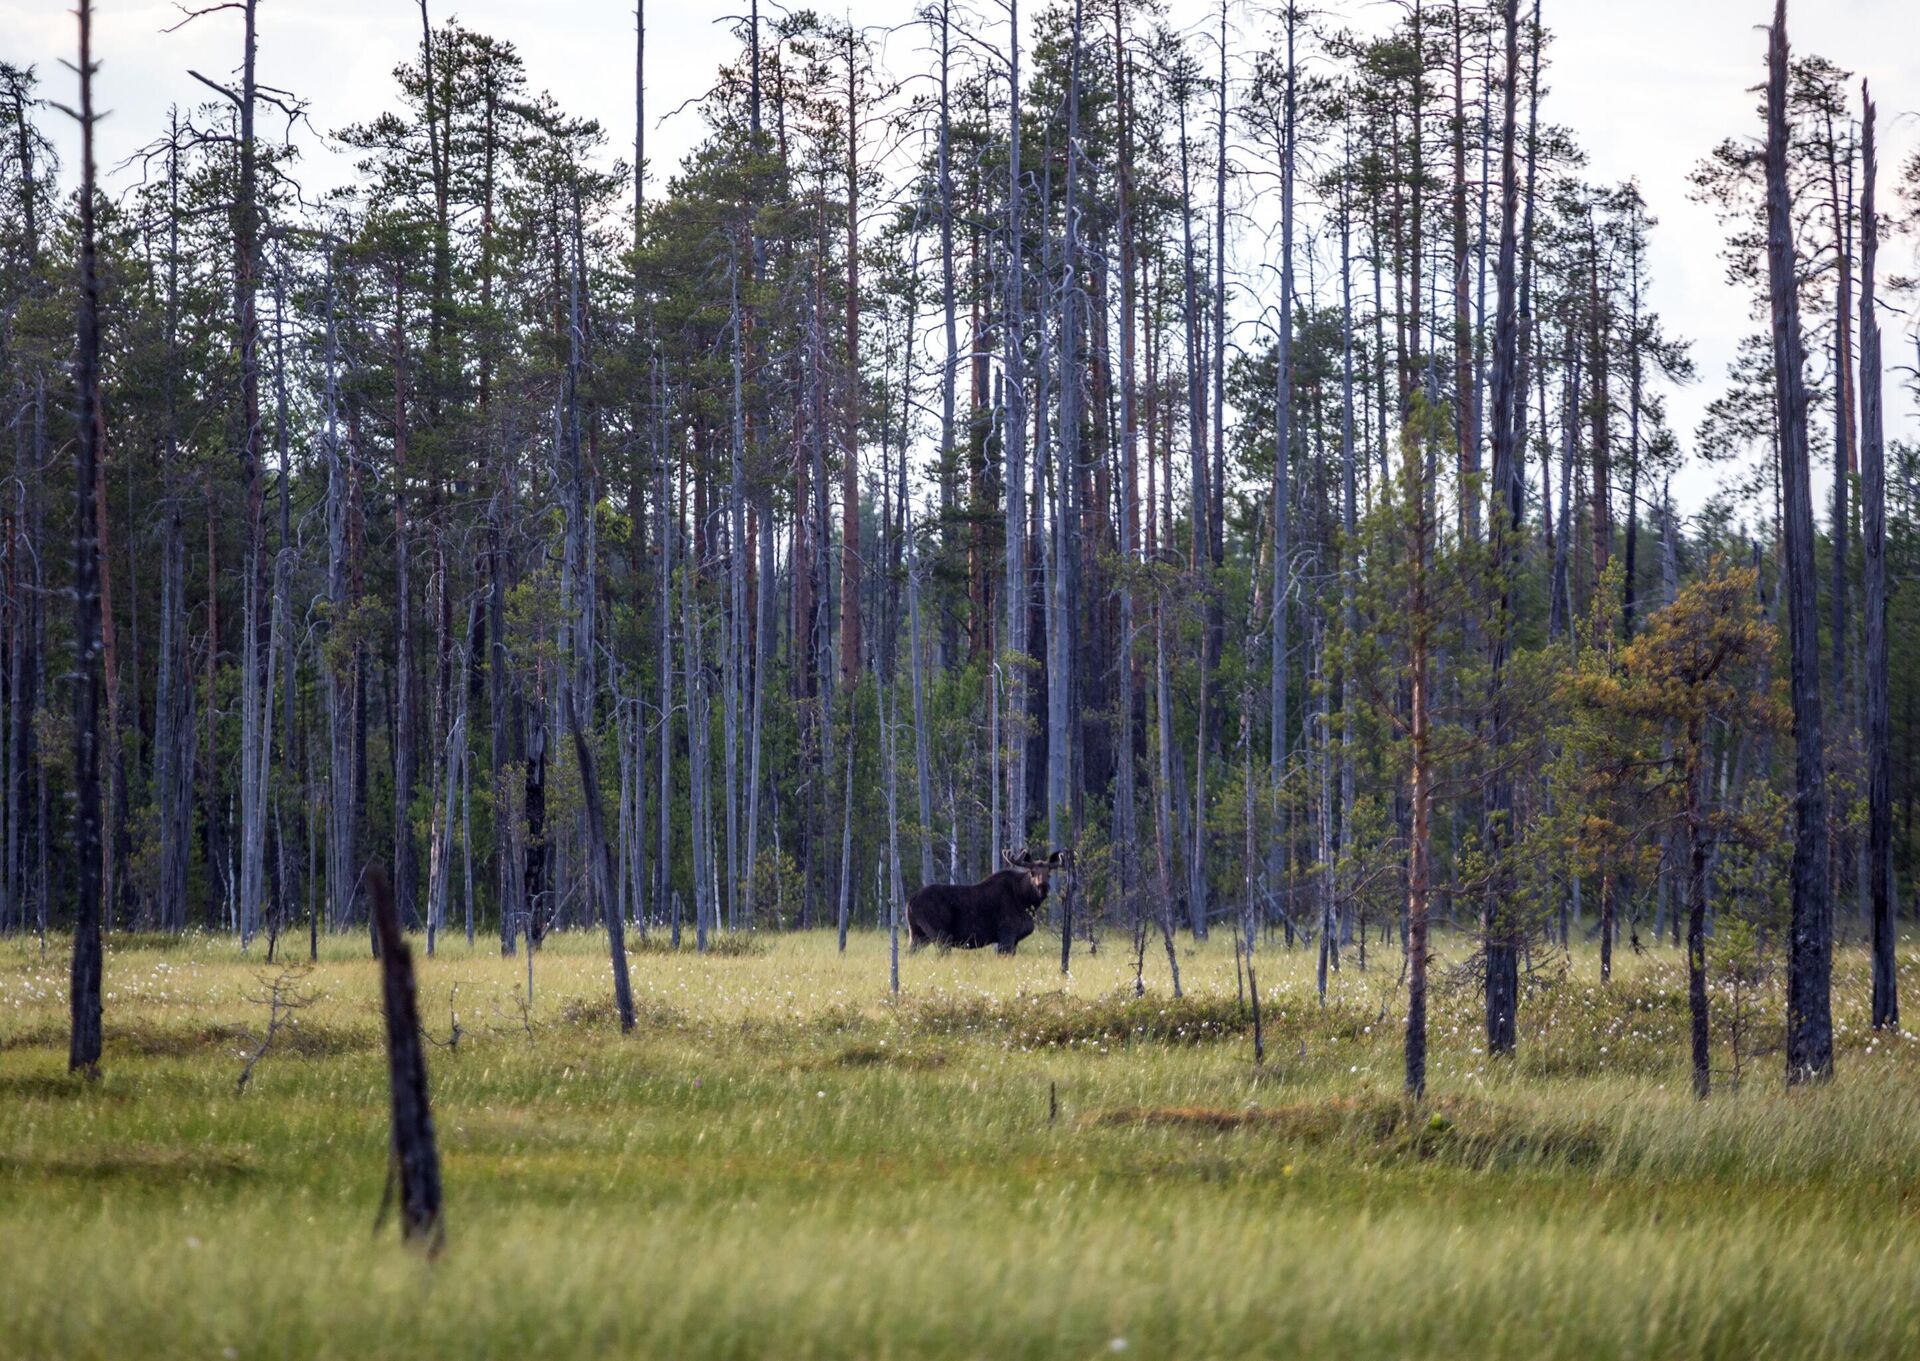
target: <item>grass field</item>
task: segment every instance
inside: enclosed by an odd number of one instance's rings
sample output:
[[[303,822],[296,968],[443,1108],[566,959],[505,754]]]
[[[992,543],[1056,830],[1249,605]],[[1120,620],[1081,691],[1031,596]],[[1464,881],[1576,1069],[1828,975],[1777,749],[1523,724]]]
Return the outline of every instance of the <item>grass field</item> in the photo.
[[[1321,1009],[1306,953],[1261,952],[1268,1061],[1257,1069],[1226,936],[1182,952],[1188,999],[1175,1004],[1153,954],[1141,1000],[1117,939],[1063,980],[1043,934],[1015,959],[960,953],[902,958],[902,1000],[887,1000],[885,937],[857,935],[843,958],[828,935],[773,938],[732,956],[634,949],[637,1033],[616,1033],[603,950],[593,938],[555,940],[539,955],[529,1007],[524,963],[457,940],[418,968],[447,1193],[447,1250],[433,1263],[373,1227],[387,1160],[377,981],[359,938],[333,940],[296,988],[308,1000],[236,1096],[235,1081],[265,1024],[268,969],[224,939],[109,940],[104,1075],[91,1085],[65,1075],[65,945],[0,944],[0,1357],[1095,1357],[1890,1357],[1920,1354],[1920,1065],[1913,1040],[1866,1029],[1864,956],[1843,949],[1836,982],[1839,1077],[1819,1090],[1784,1092],[1777,1052],[1751,1058],[1743,1086],[1700,1106],[1687,1091],[1683,976],[1676,951],[1625,957],[1609,988],[1589,955],[1541,971],[1524,1007],[1518,1062],[1485,1061],[1471,992],[1441,990],[1427,1104],[1400,1101],[1398,948],[1341,973]],[[1766,996],[1755,1044],[1770,1048],[1780,1003]],[[1912,957],[1900,970],[1909,1008],[1920,1007]]]

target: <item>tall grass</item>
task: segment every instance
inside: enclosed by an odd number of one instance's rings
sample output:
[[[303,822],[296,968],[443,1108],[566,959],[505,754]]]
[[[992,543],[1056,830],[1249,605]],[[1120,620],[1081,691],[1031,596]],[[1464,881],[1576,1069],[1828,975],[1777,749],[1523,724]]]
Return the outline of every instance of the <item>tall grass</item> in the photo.
[[[1520,1061],[1488,1063],[1468,989],[1438,998],[1430,1101],[1414,1108],[1400,1099],[1396,955],[1341,973],[1322,1008],[1306,957],[1269,949],[1261,968],[1269,1061],[1257,1070],[1228,945],[1188,946],[1179,1003],[1150,969],[1143,999],[1119,950],[1079,957],[1068,980],[1047,953],[907,957],[901,1000],[887,998],[884,938],[856,936],[844,958],[823,935],[775,938],[728,957],[636,949],[632,962],[641,1030],[622,1040],[610,1016],[605,955],[592,938],[553,940],[537,957],[530,1003],[523,962],[455,943],[419,968],[447,1187],[450,1249],[431,1265],[372,1228],[385,1170],[385,1101],[375,978],[358,939],[331,941],[298,987],[310,1000],[236,1097],[233,1080],[266,1024],[262,965],[219,938],[116,943],[109,954],[105,1077],[86,1085],[64,1075],[65,957],[18,942],[0,945],[0,1259],[7,1273],[0,1356],[1046,1356],[1132,1353],[1181,1356],[1887,1356],[1920,1354],[1919,1247],[1908,1197],[1920,1172],[1920,1075],[1910,1039],[1866,1033],[1864,960],[1843,950],[1836,984],[1843,1048],[1835,1082],[1787,1094],[1773,1054],[1747,1058],[1743,1087],[1698,1104],[1686,1090],[1679,960],[1657,950],[1603,988],[1584,953],[1525,1003]]]

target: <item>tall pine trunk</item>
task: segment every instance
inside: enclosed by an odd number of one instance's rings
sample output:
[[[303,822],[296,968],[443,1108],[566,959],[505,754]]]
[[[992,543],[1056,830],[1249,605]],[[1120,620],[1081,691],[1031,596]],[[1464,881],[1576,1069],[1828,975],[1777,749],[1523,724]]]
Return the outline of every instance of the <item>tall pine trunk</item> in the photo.
[[[83,149],[79,193],[79,296],[74,370],[76,447],[74,545],[75,618],[73,719],[75,808],[73,852],[77,894],[70,986],[71,1019],[69,1069],[93,1076],[101,1056],[103,962],[100,863],[99,711],[100,693],[98,550],[94,497],[102,434],[100,399],[100,291],[96,258],[92,22],[90,0],[78,4],[80,101],[78,115]]]
[[[1861,290],[1859,314],[1861,445],[1865,547],[1866,748],[1869,762],[1868,870],[1872,932],[1872,1023],[1875,1028],[1897,1028],[1899,1021],[1895,951],[1895,915],[1892,850],[1892,758],[1890,738],[1886,568],[1886,521],[1881,336],[1877,319],[1876,274],[1879,225],[1876,210],[1875,106],[1863,80],[1863,182],[1861,212]]]
[[[1787,88],[1789,57],[1785,0],[1778,0],[1769,34],[1765,171],[1768,263],[1784,524],[1786,584],[1790,646],[1790,686],[1795,728],[1795,839],[1791,870],[1786,1065],[1789,1084],[1829,1077],[1833,1061],[1830,993],[1831,913],[1828,879],[1828,829],[1819,666],[1815,539],[1811,501],[1804,357],[1797,298],[1797,272],[1788,166]]]

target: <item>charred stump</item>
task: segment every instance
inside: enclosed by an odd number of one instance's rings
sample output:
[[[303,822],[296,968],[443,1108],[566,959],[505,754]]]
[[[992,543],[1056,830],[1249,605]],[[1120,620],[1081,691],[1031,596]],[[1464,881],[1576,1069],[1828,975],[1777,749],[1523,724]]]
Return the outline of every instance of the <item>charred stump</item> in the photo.
[[[427,1072],[410,951],[401,936],[389,881],[380,867],[370,867],[367,876],[380,952],[390,1088],[391,1138],[389,1172],[381,1219],[397,1188],[403,1239],[423,1241],[430,1256],[437,1253],[444,1241],[441,1176],[429,1101]]]

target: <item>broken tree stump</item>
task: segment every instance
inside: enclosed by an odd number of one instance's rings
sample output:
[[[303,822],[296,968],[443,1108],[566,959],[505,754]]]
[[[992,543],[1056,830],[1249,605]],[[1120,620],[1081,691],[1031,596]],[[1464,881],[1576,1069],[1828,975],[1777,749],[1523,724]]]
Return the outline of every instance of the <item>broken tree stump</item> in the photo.
[[[401,936],[387,874],[377,866],[369,868],[367,878],[380,952],[390,1088],[390,1162],[381,1218],[397,1186],[403,1240],[423,1242],[430,1256],[438,1253],[444,1241],[441,1175],[430,1108],[425,1058],[410,951]]]

